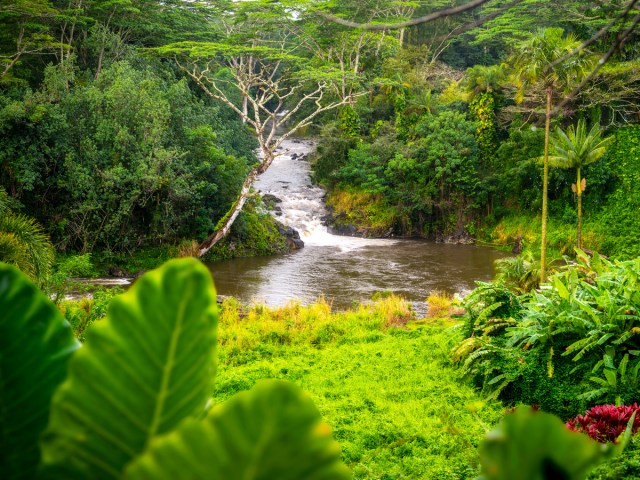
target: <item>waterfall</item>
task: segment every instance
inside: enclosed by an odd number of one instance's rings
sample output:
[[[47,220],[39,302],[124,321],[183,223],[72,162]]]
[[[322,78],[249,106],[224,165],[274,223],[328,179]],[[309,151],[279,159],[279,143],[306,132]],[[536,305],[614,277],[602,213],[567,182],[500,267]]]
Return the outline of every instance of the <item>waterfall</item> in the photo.
[[[312,184],[311,177],[311,170],[308,158],[309,153],[315,148],[315,141],[307,139],[287,139],[282,144],[277,152],[278,156],[265,173],[261,175],[255,183],[254,188],[259,191],[262,196],[272,195],[281,201],[277,204],[278,210],[273,213],[280,222],[297,230],[306,246],[328,246],[337,247],[343,251],[369,246],[391,245],[397,241],[388,239],[367,239],[334,235],[328,232],[323,220],[328,213],[323,201],[325,193],[321,187]]]

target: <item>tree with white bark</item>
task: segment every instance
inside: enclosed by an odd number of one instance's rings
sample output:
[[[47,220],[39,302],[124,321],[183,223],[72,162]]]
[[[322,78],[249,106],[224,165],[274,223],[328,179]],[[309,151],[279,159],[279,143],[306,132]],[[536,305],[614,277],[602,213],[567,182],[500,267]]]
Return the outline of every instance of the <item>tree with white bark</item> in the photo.
[[[249,171],[236,200],[227,213],[217,224],[214,232],[200,245],[198,255],[203,256],[221,239],[227,235],[250,193],[251,188],[258,176],[266,171],[277,155],[276,151],[285,140],[311,124],[318,115],[346,104],[359,92],[353,92],[348,96],[335,95],[344,78],[339,69],[334,68],[329,62],[321,62],[304,55],[304,38],[299,35],[294,25],[284,25],[278,30],[271,28],[257,28],[253,22],[251,32],[240,35],[234,28],[227,28],[229,43],[183,42],[162,47],[158,51],[164,55],[172,55],[179,67],[210,97],[221,102],[234,111],[254,132],[259,145],[259,162]]]

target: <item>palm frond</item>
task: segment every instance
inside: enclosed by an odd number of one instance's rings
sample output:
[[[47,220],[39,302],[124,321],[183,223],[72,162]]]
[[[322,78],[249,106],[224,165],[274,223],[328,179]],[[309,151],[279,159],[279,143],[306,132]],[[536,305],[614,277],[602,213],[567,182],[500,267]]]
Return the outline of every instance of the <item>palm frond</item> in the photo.
[[[0,261],[15,264],[35,281],[39,283],[44,282],[51,268],[54,258],[54,250],[52,244],[40,225],[33,219],[21,214],[4,213],[0,218],[0,231],[5,237],[5,250],[0,252]]]

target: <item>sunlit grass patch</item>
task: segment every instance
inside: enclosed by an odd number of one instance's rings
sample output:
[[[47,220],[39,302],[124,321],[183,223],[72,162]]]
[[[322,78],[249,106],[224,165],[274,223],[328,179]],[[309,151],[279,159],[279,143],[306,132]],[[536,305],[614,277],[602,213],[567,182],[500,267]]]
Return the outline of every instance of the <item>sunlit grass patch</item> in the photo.
[[[484,234],[482,239],[492,244],[512,247],[521,235],[524,248],[539,248],[541,236],[541,221],[539,216],[519,215],[512,215],[504,218],[496,225]],[[573,255],[577,234],[577,225],[565,223],[555,218],[548,218],[548,256]],[[586,218],[583,226],[582,239],[583,247],[600,252],[606,240],[606,235],[599,226]]]
[[[474,478],[477,474],[477,446],[485,431],[483,425],[492,426],[502,411],[497,403],[484,403],[471,388],[458,382],[457,374],[450,366],[448,354],[454,342],[446,328],[417,325],[407,302],[394,295],[386,295],[374,302],[357,306],[346,312],[333,312],[324,300],[306,308],[295,301],[283,307],[274,308],[258,305],[243,308],[233,300],[224,301],[220,329],[220,361],[215,400],[222,401],[234,393],[251,387],[261,378],[282,378],[295,382],[311,395],[341,445],[344,459],[353,470],[355,479],[404,478],[455,479]]]
[[[454,307],[453,296],[445,292],[436,291],[431,291],[426,300],[428,308],[427,311],[427,316],[430,318],[441,318],[450,316]]]
[[[347,190],[333,189],[327,197],[326,203],[334,210],[334,214],[345,217],[343,223],[350,224],[366,229],[372,235],[381,235],[389,231],[398,221],[398,214],[395,208],[390,207],[385,204],[382,196],[351,189]]]

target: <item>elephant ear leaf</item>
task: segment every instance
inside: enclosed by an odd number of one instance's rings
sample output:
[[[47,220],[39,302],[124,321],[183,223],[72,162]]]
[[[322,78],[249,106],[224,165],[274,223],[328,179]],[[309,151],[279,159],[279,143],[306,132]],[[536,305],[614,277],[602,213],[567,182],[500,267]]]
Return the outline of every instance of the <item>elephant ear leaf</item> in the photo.
[[[339,446],[332,438],[329,426],[323,423],[312,401],[300,389],[284,381],[268,380],[260,382],[252,390],[238,394],[220,406],[211,411],[208,417],[199,421],[188,421],[171,434],[156,440],[145,454],[127,468],[125,475],[126,480],[192,478],[278,480],[338,480],[351,478],[351,474],[341,461]]]
[[[43,440],[44,477],[105,479],[121,477],[126,465],[140,455],[155,437],[171,431],[186,418],[202,415],[211,392],[215,366],[215,352],[217,317],[214,287],[208,270],[195,259],[180,259],[168,262],[160,268],[146,274],[126,293],[112,300],[106,320],[94,324],[87,333],[85,343],[69,364],[69,377],[54,396],[49,425]]]
[[[12,266],[0,263],[0,478],[8,480],[23,478],[34,478],[40,457],[38,439],[47,424],[51,399],[55,390],[65,379],[67,372],[67,362],[78,345],[69,326],[49,299],[33,285],[27,276]]]
[[[519,407],[516,411],[507,415],[495,430],[491,431],[479,447],[483,475],[478,480],[509,480],[513,479],[528,480],[552,479],[565,480],[584,480],[592,469],[602,462],[619,453],[620,449],[600,444],[586,435],[569,430],[561,420],[553,415],[534,411],[527,407]]]

